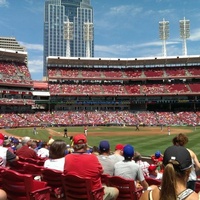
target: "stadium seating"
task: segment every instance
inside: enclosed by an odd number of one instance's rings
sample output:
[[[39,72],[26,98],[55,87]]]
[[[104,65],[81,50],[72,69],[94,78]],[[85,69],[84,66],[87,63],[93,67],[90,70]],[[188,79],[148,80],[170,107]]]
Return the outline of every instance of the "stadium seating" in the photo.
[[[25,162],[18,160],[16,161],[10,162],[9,165],[10,169],[20,173],[24,173],[24,166]]]
[[[103,187],[96,190],[92,190],[92,180],[89,178],[82,178],[78,176],[74,175],[62,175],[62,179],[63,185],[64,190],[66,199],[73,200],[102,200],[104,192],[102,191],[104,190]]]
[[[161,184],[161,180],[155,179],[156,178],[146,177],[145,179],[148,184],[151,185],[155,185],[160,186]]]
[[[182,77],[186,76],[186,72],[184,68],[178,67],[174,68],[176,67],[172,67],[170,68],[166,68],[164,69],[167,75],[167,76],[172,77]]]
[[[164,75],[164,73],[163,68],[155,68],[153,71],[152,68],[148,69],[147,67],[144,71],[144,75],[149,78],[150,77],[163,77]]]
[[[57,198],[61,199],[65,199],[64,194],[62,182],[62,172],[60,171],[55,170],[46,168],[44,168],[40,171],[42,172],[41,178],[42,176],[42,181],[45,181],[50,188],[51,186],[51,200],[57,199]]]
[[[45,186],[47,185],[46,182],[33,180],[32,175],[25,174],[21,174],[12,170],[8,169],[0,173],[2,174],[3,188],[6,192],[8,197],[8,200],[34,200],[43,199],[50,200],[50,187]]]
[[[26,163],[28,162],[24,163],[23,168],[25,174],[30,174],[34,177],[33,178],[37,176],[40,177],[41,177],[42,173],[43,166],[39,166],[31,163]]]
[[[108,185],[114,187],[118,188],[119,192],[119,195],[117,199],[122,200],[139,200],[140,197],[142,193],[143,189],[144,188],[139,189],[136,189],[135,182],[134,180],[130,180],[122,178],[123,177],[115,176],[109,176],[107,177],[108,181]]]

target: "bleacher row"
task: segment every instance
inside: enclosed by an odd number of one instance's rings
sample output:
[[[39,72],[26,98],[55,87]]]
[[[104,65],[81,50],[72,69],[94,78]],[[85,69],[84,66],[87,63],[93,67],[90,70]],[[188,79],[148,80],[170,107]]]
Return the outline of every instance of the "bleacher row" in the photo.
[[[41,159],[38,164],[37,160],[19,157],[18,161],[11,162],[8,168],[0,167],[0,188],[6,191],[9,199],[13,199],[20,200],[24,199],[29,200],[53,200],[60,199],[62,200],[67,199],[76,200],[80,199],[85,200],[103,200],[103,187],[100,188],[93,191],[92,188],[92,182],[90,178],[84,178],[74,175],[66,175],[59,171],[43,167]],[[117,187],[119,190],[119,194],[118,199],[123,199],[138,200],[142,193],[143,188],[136,188],[135,181],[122,178],[118,176],[110,176],[106,174],[102,174],[101,179],[102,184],[113,187]],[[161,181],[149,177],[145,180],[151,185],[160,185]]]
[[[0,116],[0,128],[15,127],[24,127],[43,126],[44,124],[53,125],[67,126],[85,125],[97,126],[104,125],[135,125],[137,124],[149,126],[155,125],[154,126],[162,125],[166,126],[170,125],[188,125],[193,126],[200,125],[200,112],[175,112],[177,113],[171,112],[149,112],[147,111],[143,112],[115,111],[112,112],[104,111],[89,112],[81,111],[74,112],[70,111],[56,111],[52,112],[48,112],[24,113],[20,113],[16,114],[14,113],[10,113],[4,114],[3,112]]]
[[[160,68],[156,67],[152,69],[153,68],[134,68],[134,70],[130,68],[126,69],[120,69],[114,68],[116,69],[95,68],[88,69],[88,68],[77,69],[71,68],[49,68],[48,70],[48,74],[49,78],[68,78],[103,78],[119,78],[123,79],[138,78],[164,77],[185,77],[196,76],[200,76],[200,68],[198,67],[192,67],[186,66],[188,67],[170,67]]]
[[[98,200],[103,200],[103,187],[95,191],[92,191],[92,180],[88,178],[83,178],[73,175],[65,175],[60,171],[55,170],[46,168],[43,167],[44,161],[40,160],[39,165],[36,159],[32,159],[19,158],[18,161],[11,162],[9,168],[1,167],[0,170],[0,188],[6,191],[8,199],[25,200],[52,200],[60,199],[62,200],[67,199]]]
[[[9,84],[24,85],[28,85],[32,84],[31,76],[27,66],[25,64],[21,64],[16,62],[5,62],[1,61],[0,64],[0,74],[1,78],[0,80],[0,84],[4,84],[9,85]]]
[[[45,168],[44,165],[45,159],[35,159],[19,157],[18,161],[11,162],[8,168],[0,167],[0,188],[6,190],[9,199],[13,199],[20,200],[23,198],[29,200],[36,200],[40,199],[42,200],[71,199],[76,200],[80,199],[85,200],[103,200],[103,188],[99,188],[97,191],[92,191],[92,183],[91,179],[87,178],[82,178],[78,176],[74,175],[66,175],[59,171],[51,169]],[[119,190],[119,194],[118,199],[123,199],[138,200],[142,193],[143,188],[136,188],[134,180],[130,180],[117,176],[112,176],[105,174],[101,174],[101,180],[102,184],[108,186],[117,187]],[[156,179],[149,177],[144,177],[149,185],[154,185],[161,186],[161,180]],[[197,180],[195,191],[198,193],[200,189],[200,184]]]
[[[200,84],[198,83],[185,84],[181,83],[171,84],[150,84],[140,85],[136,85],[108,84],[110,85],[104,84],[53,84],[49,83],[49,90],[51,95],[55,95],[60,94],[64,95],[68,94],[81,95],[137,95],[168,94],[184,94],[195,93],[200,92]]]

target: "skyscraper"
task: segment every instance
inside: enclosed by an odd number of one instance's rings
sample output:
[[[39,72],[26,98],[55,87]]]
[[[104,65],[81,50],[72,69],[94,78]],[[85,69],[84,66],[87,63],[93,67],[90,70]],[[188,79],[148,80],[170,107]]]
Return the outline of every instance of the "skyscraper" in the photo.
[[[90,52],[90,57],[94,57],[94,49],[93,30],[92,32],[92,36],[89,41],[86,40],[85,33],[85,23],[93,24],[93,9],[90,4],[90,0],[46,0],[45,3],[44,31],[44,58],[43,75],[46,76],[47,74],[46,57],[51,56],[66,56],[67,47],[71,57],[84,57],[88,56],[88,52]],[[64,30],[65,28],[66,22],[73,22],[73,37],[67,40],[64,34]],[[70,45],[66,45],[68,41]]]

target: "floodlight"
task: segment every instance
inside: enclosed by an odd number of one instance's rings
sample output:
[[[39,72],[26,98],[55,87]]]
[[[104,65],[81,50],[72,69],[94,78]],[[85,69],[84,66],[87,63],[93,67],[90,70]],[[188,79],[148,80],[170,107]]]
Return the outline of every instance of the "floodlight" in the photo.
[[[187,47],[186,42],[187,38],[191,37],[190,36],[190,21],[185,19],[185,16],[184,19],[179,21],[180,25],[180,38],[183,39],[183,45],[182,52],[183,50],[183,55],[187,55]]]
[[[87,22],[85,22],[84,25],[83,29],[84,33],[84,39],[86,42],[86,57],[91,57],[90,52],[90,43],[93,39],[93,23]]]
[[[66,41],[66,57],[70,57],[70,40],[73,40],[73,22],[70,22],[68,18],[67,21],[64,22],[63,30],[64,32],[63,36],[64,34],[64,38]]]
[[[159,36],[160,38],[163,42],[162,51],[163,49],[163,56],[165,57],[167,55],[166,50],[166,40],[168,39],[169,35],[169,21],[165,21],[165,19],[162,20],[164,21],[160,21],[159,24]]]

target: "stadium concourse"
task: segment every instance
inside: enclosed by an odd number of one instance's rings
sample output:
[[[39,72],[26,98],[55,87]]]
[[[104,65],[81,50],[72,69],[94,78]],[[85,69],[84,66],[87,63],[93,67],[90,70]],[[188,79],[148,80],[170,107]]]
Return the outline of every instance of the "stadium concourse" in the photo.
[[[27,63],[27,52],[0,49],[0,128],[15,127],[20,127],[59,126],[85,125],[90,126],[114,125],[127,126],[144,125],[159,126],[186,125],[195,126],[200,125],[200,56],[185,56],[146,58],[134,58],[130,59],[114,58],[85,58],[47,57],[48,75],[41,81],[32,80]]]

